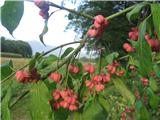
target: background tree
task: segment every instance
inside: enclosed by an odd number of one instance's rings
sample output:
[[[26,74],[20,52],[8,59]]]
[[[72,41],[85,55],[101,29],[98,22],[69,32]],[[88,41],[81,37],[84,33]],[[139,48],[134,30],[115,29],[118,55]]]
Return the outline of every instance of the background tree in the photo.
[[[124,15],[123,15],[118,17],[112,20],[109,24],[113,24],[111,25],[109,25],[105,31],[105,32],[102,38],[103,40],[103,42],[101,42],[101,45],[104,46],[107,53],[114,51],[118,51],[123,54],[122,45],[126,40],[128,36],[127,35],[130,30],[131,26],[135,25],[133,24],[129,24],[129,23],[124,13]],[[138,2],[127,1],[129,2],[121,1],[122,2],[118,1],[87,1],[89,2],[84,2],[78,6],[77,11],[82,12],[84,12],[93,16],[100,14],[104,16],[108,16],[127,7],[136,3]],[[78,33],[83,36],[87,31],[88,27],[92,24],[92,21],[83,17],[75,15],[76,14],[70,13],[68,14],[68,18],[70,21],[67,27],[66,26],[66,30],[71,29],[72,29],[77,33]],[[95,48],[97,47],[97,43],[95,47]],[[88,50],[90,49],[88,46]]]
[[[7,52],[20,54],[24,57],[31,57],[32,55],[32,49],[30,45],[29,46],[28,42],[25,42],[20,40],[14,41],[16,40],[8,40],[3,37],[1,37],[1,52]]]

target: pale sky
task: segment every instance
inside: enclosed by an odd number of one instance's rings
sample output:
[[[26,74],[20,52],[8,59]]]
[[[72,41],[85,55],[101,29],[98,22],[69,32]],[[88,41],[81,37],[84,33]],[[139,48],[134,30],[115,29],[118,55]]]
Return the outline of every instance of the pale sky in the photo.
[[[39,8],[34,5],[34,3],[25,1],[24,4],[24,13],[19,25],[13,33],[13,36],[18,40],[30,41],[33,40],[39,41],[39,35],[42,31],[43,29],[44,21],[39,14]],[[65,28],[65,27],[69,21],[67,20],[69,19],[63,17],[68,14],[68,12],[63,10],[61,11],[59,11],[53,14],[49,20],[49,21],[48,25],[49,29],[48,33],[44,35],[44,41],[46,45],[55,46],[62,45],[60,44],[67,43],[73,41],[76,34],[73,30],[69,30],[66,32],[64,32]],[[0,24],[0,28],[1,32],[0,31],[0,36],[5,36],[5,37],[13,39],[6,29]],[[73,9],[78,5],[75,5],[69,2],[66,2],[65,7],[67,7],[71,9]],[[49,0],[59,5],[61,5],[61,0]],[[52,12],[55,10],[57,10],[57,8],[50,7],[50,12]],[[76,45],[72,47],[76,47],[78,45]]]

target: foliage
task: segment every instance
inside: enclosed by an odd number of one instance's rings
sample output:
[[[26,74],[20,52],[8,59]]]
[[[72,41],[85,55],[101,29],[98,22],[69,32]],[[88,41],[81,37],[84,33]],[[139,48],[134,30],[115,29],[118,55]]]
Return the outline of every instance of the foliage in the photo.
[[[158,3],[147,2],[138,4],[120,11],[110,16],[110,13],[106,13],[106,6],[112,13],[113,6],[118,4],[115,2],[87,2],[80,6],[78,11],[87,8],[86,11],[90,14],[92,10],[94,15],[98,13],[108,16],[106,19],[102,15],[95,16],[94,23],[90,28],[92,37],[90,37],[88,31],[83,37],[78,47],[74,49],[70,47],[66,49],[61,56],[61,50],[64,45],[52,49],[44,53],[38,53],[28,62],[28,69],[22,70],[25,66],[16,71],[16,80],[25,86],[29,85],[27,92],[23,93],[19,98],[24,97],[27,93],[29,96],[29,106],[31,118],[35,120],[40,119],[71,120],[69,119],[84,120],[95,120],[99,119],[104,120],[108,119],[123,120],[127,119],[146,120],[154,119],[160,117],[153,114],[152,113],[159,110],[160,98],[158,94],[160,92],[158,85],[160,79],[159,50],[160,52],[159,34],[155,32],[160,24],[157,20],[155,14],[160,8],[156,6]],[[8,79],[13,73],[13,65],[11,61],[2,65],[2,94],[3,92],[2,99],[2,119],[11,119],[10,110],[9,106],[15,89],[14,83],[15,81]],[[89,61],[88,63],[84,64],[79,60],[78,55],[83,47],[87,46],[93,49],[95,45],[95,49],[99,54],[97,60],[93,63]],[[89,15],[84,14],[56,5],[53,3],[49,3],[42,1],[35,1],[35,3],[41,10],[45,9],[45,5],[57,7],[82,16],[90,19],[92,17],[86,17]],[[76,25],[76,27],[80,26],[84,28],[83,32],[87,31],[87,25],[93,21],[83,19],[82,24]],[[134,20],[136,26],[128,33],[128,27],[122,27],[124,25],[128,25],[127,20],[132,23]],[[44,56],[47,54],[60,48],[59,56],[49,55],[51,56]],[[117,37],[121,39],[128,39],[127,43],[123,46],[121,41],[113,41]],[[118,29],[125,32],[118,36],[115,30],[119,24],[123,25]],[[69,14],[70,19],[74,21],[72,23],[82,18]],[[118,43],[121,51],[115,52],[115,43]],[[108,52],[108,47],[104,46],[107,39],[106,45],[111,45]],[[110,26],[105,26],[108,18]],[[103,32],[105,27],[109,31],[107,32]],[[122,47],[127,51],[123,51],[124,57],[122,54]],[[147,12],[149,8],[153,12]],[[126,12],[127,18],[123,17]],[[113,44],[108,44],[111,40]],[[95,36],[100,33],[99,37]],[[45,19],[44,15],[40,15]],[[80,27],[76,29],[80,31]],[[16,103],[21,99],[17,99]],[[6,86],[3,85],[8,82]],[[119,50],[117,46],[116,50]],[[43,35],[47,32],[45,31]]]

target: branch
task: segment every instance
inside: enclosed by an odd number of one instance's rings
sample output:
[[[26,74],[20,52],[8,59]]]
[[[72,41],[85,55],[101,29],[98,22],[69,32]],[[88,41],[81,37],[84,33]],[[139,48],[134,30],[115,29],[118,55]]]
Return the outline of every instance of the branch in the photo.
[[[60,9],[65,10],[67,11],[75,14],[89,19],[94,20],[94,16],[93,18],[91,15],[84,13],[73,10],[62,6],[60,6],[52,2],[50,2],[48,1],[49,6],[55,7]],[[23,0],[25,1],[34,2],[34,0]]]
[[[134,5],[132,6],[127,8],[123,10],[121,10],[121,11],[107,17],[105,18],[108,20],[110,20],[123,14],[131,10],[136,6]]]
[[[68,45],[80,43],[83,41],[75,41],[73,42],[67,43],[54,48],[48,51],[47,51],[40,56],[41,57],[42,57],[48,54],[49,53],[54,51],[55,50]],[[11,73],[13,74],[11,74],[2,80],[0,84],[4,83],[6,81],[13,76],[16,72],[15,70],[14,72]],[[29,65],[29,63],[26,64],[22,67],[16,70],[19,71],[17,70],[22,70],[23,69]]]
[[[106,17],[106,19],[110,20],[121,15],[122,14],[123,14],[131,10],[136,6],[134,5],[125,9],[110,16]],[[6,78],[1,81],[1,84],[7,80],[15,74],[17,72],[14,72]],[[54,48],[49,51],[48,51],[41,56],[43,56],[55,50],[56,49],[61,48],[59,47],[55,48]],[[81,15],[79,13],[73,10],[71,10],[67,8],[64,9],[66,10],[73,13]],[[28,64],[26,64],[26,65],[19,69],[17,70],[20,70],[26,67]],[[59,6],[55,4],[54,3],[54,7],[58,7],[58,8],[62,6]],[[34,2],[33,0],[23,0],[25,1]],[[93,26],[92,24],[91,28]],[[51,5],[51,2],[50,3]]]
[[[41,79],[43,79],[47,78],[50,73],[54,72],[58,69],[62,67],[64,65],[69,61],[70,61],[70,59],[80,51],[84,46],[87,40],[87,34],[84,38],[84,40],[81,40],[81,44],[77,47],[73,53],[71,54],[59,64],[57,64],[59,65],[54,68],[48,71],[47,72],[46,74],[41,76]]]

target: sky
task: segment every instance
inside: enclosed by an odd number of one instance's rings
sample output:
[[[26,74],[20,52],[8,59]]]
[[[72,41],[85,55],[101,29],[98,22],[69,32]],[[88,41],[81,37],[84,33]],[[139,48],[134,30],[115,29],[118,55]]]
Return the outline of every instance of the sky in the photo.
[[[42,32],[44,24],[44,18],[43,20],[41,16],[39,16],[39,11],[40,9],[33,4],[35,3],[25,1],[24,4],[24,13],[19,25],[18,26],[13,33],[13,35],[15,38],[15,40],[31,41],[36,40],[34,41],[40,42],[39,39],[39,34]],[[58,46],[62,44],[74,41],[76,33],[72,30],[68,30],[67,32],[64,32],[65,28],[69,22],[67,18],[65,18],[65,14],[66,15],[69,13],[66,11],[62,10],[53,14],[50,18],[48,23],[48,27],[49,29],[47,34],[45,34],[44,39],[45,44],[51,46]],[[4,36],[8,38],[13,39],[13,38],[4,27],[0,24],[0,36]],[[78,2],[76,2],[76,5],[75,5],[70,2],[65,2],[65,7],[72,9],[75,9],[78,4]],[[61,0],[50,0],[50,1],[55,3],[56,4],[61,5]],[[56,8],[50,7],[50,13],[58,9]],[[74,47],[74,48],[78,46],[78,44],[74,45],[71,46]]]

